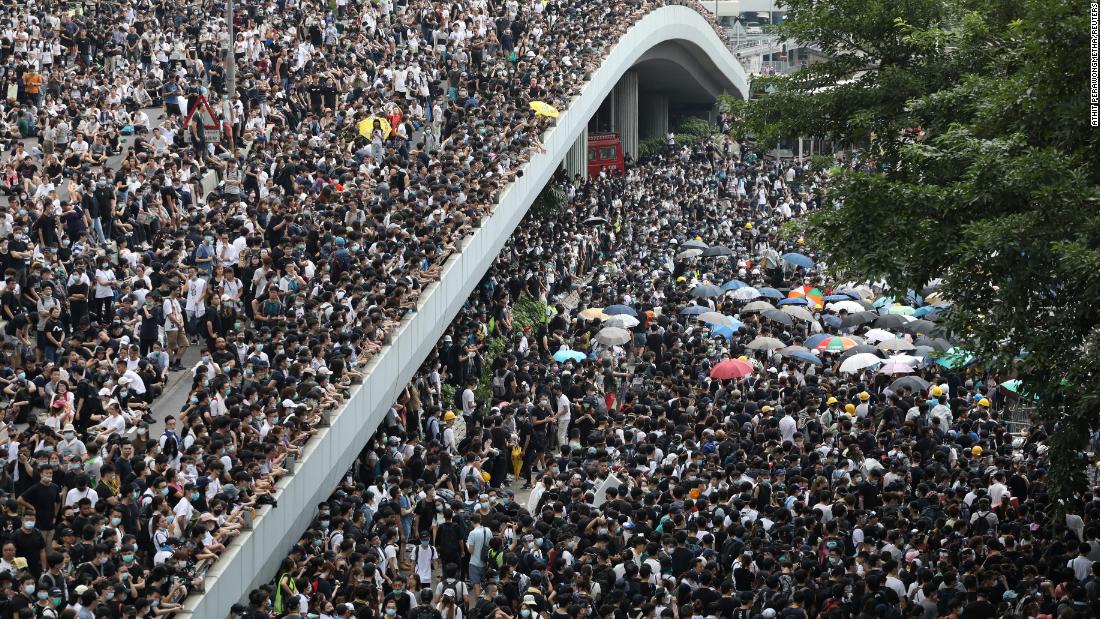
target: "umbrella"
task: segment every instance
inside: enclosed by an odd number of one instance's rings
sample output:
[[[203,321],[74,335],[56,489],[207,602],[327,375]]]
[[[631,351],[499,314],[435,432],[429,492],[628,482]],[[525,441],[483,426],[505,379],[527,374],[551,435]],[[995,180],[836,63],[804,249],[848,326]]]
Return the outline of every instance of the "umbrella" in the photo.
[[[854,355],[864,353],[869,353],[878,356],[880,352],[879,348],[866,344],[860,344],[843,352],[840,356],[842,360]]]
[[[887,363],[894,362],[907,364],[914,367],[922,363],[924,361],[920,357],[906,354],[898,354],[896,355],[892,355],[887,358]]]
[[[915,356],[922,357],[926,357],[933,356],[937,353],[943,351],[938,351],[934,348],[930,346],[923,345],[919,345],[911,352]]]
[[[700,315],[710,311],[708,307],[696,305],[692,305],[684,307],[678,312],[682,315]]]
[[[937,360],[937,364],[948,369],[957,369],[968,365],[974,361],[974,356],[966,350],[959,348],[953,347]]]
[[[772,299],[777,300],[783,299],[784,295],[778,290],[774,288],[768,287],[763,287],[758,289],[761,296]]]
[[[935,323],[927,320],[914,320],[902,325],[901,330],[914,335],[931,334],[940,326]]]
[[[1004,390],[1015,395],[1024,396],[1030,395],[1032,399],[1038,400],[1039,396],[1030,394],[1020,379],[1011,379],[1001,383],[999,387]]]
[[[630,329],[640,324],[640,321],[636,318],[627,314],[619,314],[608,317],[603,323],[605,327],[615,327],[625,329]]]
[[[731,280],[722,285],[722,291],[732,291],[747,287],[750,285],[742,281],[738,280]]]
[[[809,269],[813,268],[814,264],[813,260],[803,254],[795,253],[788,253],[781,256],[784,261],[801,268]]]
[[[722,246],[716,246],[712,247],[709,247],[704,250],[703,255],[705,257],[730,256],[734,254],[733,250],[728,247]]]
[[[602,308],[589,308],[582,310],[579,314],[580,317],[586,320],[602,320],[608,317],[604,312]]]
[[[877,370],[881,374],[887,374],[891,375],[904,374],[908,374],[914,372],[914,368],[907,364],[899,362],[892,362],[888,361]]]
[[[581,362],[587,358],[583,352],[572,350],[564,346],[553,354],[553,358],[557,363],[562,363],[569,361]]]
[[[709,246],[708,244],[700,240],[696,239],[692,239],[685,242],[680,245],[681,248],[688,249],[699,249],[706,250]]]
[[[858,301],[860,300],[864,300],[864,297],[859,290],[851,288],[844,288],[835,291],[835,296],[839,296],[843,295],[848,297],[850,299]]]
[[[881,309],[887,307],[895,303],[895,298],[891,296],[880,296],[875,298],[873,302],[873,307]]]
[[[862,353],[854,355],[843,361],[839,369],[840,372],[849,373],[855,373],[872,366],[881,364],[883,360],[875,355],[868,353]]]
[[[841,318],[837,316],[830,314],[823,314],[820,319],[824,324],[830,327],[837,328],[842,327],[843,322]]]
[[[938,306],[929,306],[928,305],[917,308],[913,315],[916,318],[925,318],[923,317],[936,318],[943,312],[945,308]]]
[[[595,216],[586,219],[584,222],[587,225],[602,225],[610,223],[606,218]]]
[[[710,374],[711,378],[720,379],[731,379],[742,378],[753,373],[753,366],[748,362],[737,359],[726,359],[719,363],[713,367]]]
[[[733,290],[731,297],[736,300],[746,301],[764,296],[756,288],[749,286],[744,287]]]
[[[848,327],[870,323],[875,321],[879,317],[877,313],[869,311],[861,311],[856,313],[847,315],[841,318],[841,327]]]
[[[809,336],[802,344],[808,349],[815,349],[818,344],[826,339],[833,337],[831,334],[822,333]]]
[[[697,257],[703,254],[703,249],[693,248],[689,248],[682,251],[676,255],[676,259],[685,259]]]
[[[541,101],[531,101],[528,106],[537,113],[535,115],[556,118],[560,116],[560,112],[553,106],[548,103]]]
[[[898,337],[894,333],[881,329],[875,328],[861,335],[868,343],[873,343],[895,339]]]
[[[873,323],[874,327],[896,331],[901,329],[904,324],[909,321],[899,315],[884,315],[875,319]]]
[[[813,322],[815,319],[812,313],[804,307],[790,306],[786,306],[781,308],[782,311],[794,318],[807,322]]]
[[[908,389],[916,393],[922,393],[927,391],[931,385],[930,382],[918,376],[905,376],[892,382],[889,387],[892,392],[899,392],[903,389]]]
[[[821,341],[815,348],[818,350],[829,352],[840,352],[851,348],[860,344],[860,342],[854,338],[841,336],[831,336]]]
[[[731,339],[735,332],[744,327],[744,323],[733,321],[735,323],[731,325],[710,325],[710,331],[712,336],[719,336],[724,337],[727,339]]]
[[[692,289],[691,296],[697,298],[702,298],[717,297],[721,295],[722,291],[719,287],[709,284],[699,284]]]
[[[909,351],[914,349],[915,345],[904,339],[898,338],[887,340],[879,344],[878,348],[884,351],[896,352],[897,351]]]
[[[384,117],[378,117],[373,115],[359,122],[358,126],[358,130],[361,136],[370,138],[374,127],[374,122],[377,121],[381,130],[383,135],[383,139],[388,139],[392,131],[392,127],[389,121]]]
[[[934,338],[923,336],[916,339],[914,343],[917,347],[927,346],[939,352],[945,352],[951,349],[952,345],[948,340],[941,338]]]
[[[823,362],[816,356],[809,352],[794,352],[788,357],[794,359],[817,366],[822,366]]]
[[[778,302],[778,306],[796,305],[805,307],[812,303],[804,298],[784,298]]]
[[[912,315],[916,310],[914,307],[906,305],[892,305],[886,309],[886,314],[908,316]]]
[[[808,286],[801,286],[790,291],[787,296],[793,298],[805,298],[816,306],[818,307],[822,307],[824,303],[824,296],[819,289]]]
[[[753,350],[775,350],[783,347],[785,344],[776,338],[763,336],[758,336],[746,345],[747,348]]]
[[[775,351],[778,354],[785,356],[789,356],[797,352],[805,352],[810,353],[811,351],[804,346],[798,345],[789,345]]]
[[[631,340],[631,336],[630,332],[624,329],[616,327],[605,327],[598,332],[595,339],[600,343],[609,346],[625,344]]]
[[[697,320],[707,323],[717,325],[728,325],[732,319],[716,311],[709,311],[702,314],[697,315]]]
[[[633,317],[637,317],[637,311],[628,306],[619,304],[620,305],[612,305],[604,308],[603,313],[609,316],[623,314],[629,315]]]
[[[793,320],[790,315],[780,310],[775,309],[771,309],[762,312],[761,314],[765,319],[787,326],[793,326]]]
[[[865,308],[857,302],[850,300],[844,300],[829,303],[826,307],[827,310],[839,313],[841,311],[845,311],[850,314],[863,312]]]
[[[771,304],[765,301],[754,301],[745,305],[741,310],[742,313],[762,312],[776,309]]]
[[[827,303],[850,301],[854,299],[850,296],[845,294],[833,294],[824,296],[823,300]]]

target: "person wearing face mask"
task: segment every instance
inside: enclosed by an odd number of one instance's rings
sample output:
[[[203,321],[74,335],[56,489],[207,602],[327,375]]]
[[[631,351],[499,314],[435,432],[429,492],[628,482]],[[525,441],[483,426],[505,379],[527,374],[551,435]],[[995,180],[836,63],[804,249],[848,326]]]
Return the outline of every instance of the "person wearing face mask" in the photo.
[[[12,534],[11,542],[15,544],[16,556],[25,558],[27,562],[27,570],[36,577],[41,574],[46,563],[46,553],[47,543],[42,532],[36,529],[37,517],[35,509],[26,509],[23,515],[21,528]]]

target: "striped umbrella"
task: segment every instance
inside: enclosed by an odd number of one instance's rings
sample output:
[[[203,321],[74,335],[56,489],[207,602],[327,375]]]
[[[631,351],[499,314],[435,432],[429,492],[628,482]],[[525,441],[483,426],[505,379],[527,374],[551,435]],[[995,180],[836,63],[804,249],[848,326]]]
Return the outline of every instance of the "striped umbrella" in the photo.
[[[828,352],[841,352],[857,346],[861,343],[852,337],[840,336],[833,336],[825,339],[818,343],[814,348],[821,351]]]
[[[788,294],[788,297],[793,298],[805,298],[819,308],[823,306],[824,302],[824,294],[817,288],[809,286],[802,286],[791,290]]]

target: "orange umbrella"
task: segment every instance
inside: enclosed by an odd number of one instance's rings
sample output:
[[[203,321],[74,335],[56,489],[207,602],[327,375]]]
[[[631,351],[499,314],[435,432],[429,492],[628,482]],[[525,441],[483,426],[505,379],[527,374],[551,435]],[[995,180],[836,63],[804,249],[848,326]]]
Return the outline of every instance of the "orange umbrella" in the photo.
[[[824,294],[817,288],[809,286],[803,286],[790,290],[788,298],[804,298],[811,302],[817,308],[823,307],[824,301]]]

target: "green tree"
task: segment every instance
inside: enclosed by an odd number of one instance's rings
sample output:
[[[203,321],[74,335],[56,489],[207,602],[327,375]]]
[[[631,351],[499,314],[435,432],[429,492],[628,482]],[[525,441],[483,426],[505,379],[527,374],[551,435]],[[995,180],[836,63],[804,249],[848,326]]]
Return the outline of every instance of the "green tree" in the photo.
[[[1054,428],[1049,463],[1053,496],[1067,500],[1084,488],[1088,434],[1100,426],[1100,300],[1094,292],[1100,284],[1100,133],[1089,124],[1089,20],[1085,3],[1068,0],[1021,0],[1007,4],[964,0],[907,0],[900,2],[849,0],[780,0],[788,12],[782,31],[790,40],[817,42],[832,58],[791,75],[763,79],[760,97],[748,102],[727,102],[742,121],[739,128],[770,144],[779,136],[827,137],[860,152],[864,166],[833,169],[825,205],[806,225],[810,242],[824,255],[835,274],[869,280],[884,278],[894,289],[921,289],[940,277],[939,293],[954,302],[942,322],[988,369],[1017,372],[1030,395],[1038,397],[1038,414]]]

